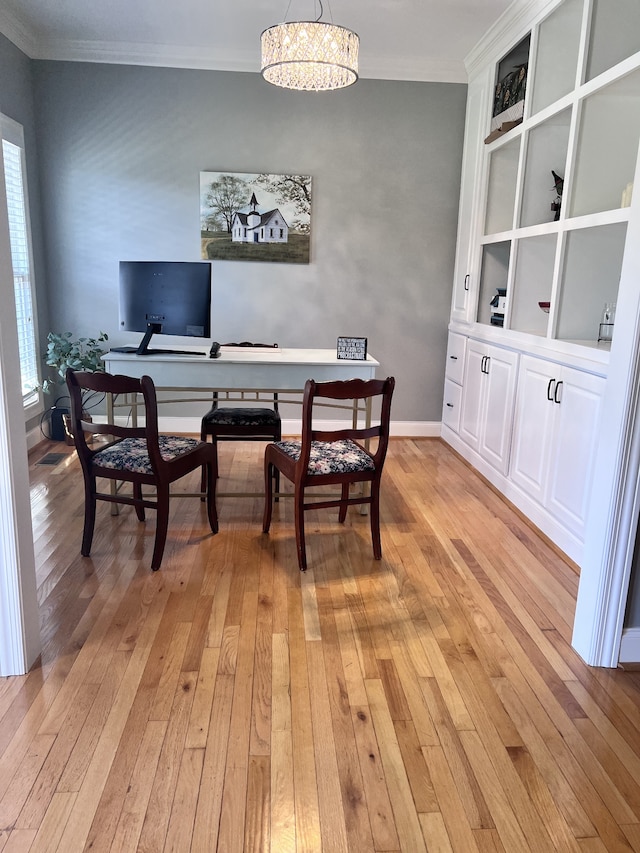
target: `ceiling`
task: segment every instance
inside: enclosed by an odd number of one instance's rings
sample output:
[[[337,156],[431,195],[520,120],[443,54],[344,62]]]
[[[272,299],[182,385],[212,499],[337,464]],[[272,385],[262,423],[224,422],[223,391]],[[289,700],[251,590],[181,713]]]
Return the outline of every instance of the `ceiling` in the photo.
[[[290,0],[288,9],[284,0],[146,0],[0,0],[0,31],[31,58],[133,64],[255,72],[260,70],[259,40],[262,29],[284,20],[319,18],[319,0]],[[464,58],[510,4],[512,0],[333,0],[325,0],[323,18],[356,31],[360,36],[360,75],[364,78],[404,80],[467,82]]]

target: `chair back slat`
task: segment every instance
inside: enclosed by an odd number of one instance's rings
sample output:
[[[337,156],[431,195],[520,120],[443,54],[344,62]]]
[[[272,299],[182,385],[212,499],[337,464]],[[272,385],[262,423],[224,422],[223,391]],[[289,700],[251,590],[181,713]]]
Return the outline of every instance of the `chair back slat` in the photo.
[[[312,430],[311,441],[317,441],[328,442],[349,439],[356,441],[364,441],[370,439],[379,437],[381,434],[381,425],[365,428],[348,428],[337,430]]]
[[[134,438],[146,438],[148,452],[152,467],[156,474],[165,463],[160,453],[157,417],[157,403],[154,383],[150,377],[144,376],[140,379],[122,375],[115,375],[104,372],[87,372],[75,371],[69,368],[65,374],[70,397],[72,431],[77,452],[83,467],[89,466],[91,458],[99,451],[89,446],[86,435],[98,434],[112,436],[117,439]],[[143,400],[145,412],[145,427],[111,423],[94,423],[83,420],[83,392],[117,396],[127,395]]]
[[[365,380],[359,379],[318,382],[311,379],[306,381],[303,399],[301,452],[297,464],[297,480],[300,484],[305,480],[313,441],[322,441],[326,442],[350,439],[360,443],[372,438],[378,438],[377,446],[374,452],[370,453],[376,468],[381,468],[387,452],[390,424],[391,401],[395,385],[394,376],[383,380]],[[317,400],[359,401],[371,399],[381,397],[379,422],[378,426],[344,428],[337,430],[314,430],[312,425],[314,405]]]

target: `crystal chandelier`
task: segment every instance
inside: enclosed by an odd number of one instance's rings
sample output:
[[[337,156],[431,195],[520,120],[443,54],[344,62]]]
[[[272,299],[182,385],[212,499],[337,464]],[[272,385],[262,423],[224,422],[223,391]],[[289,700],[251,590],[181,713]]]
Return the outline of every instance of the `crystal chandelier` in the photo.
[[[320,21],[323,11],[322,0],[318,0],[320,7],[320,16],[314,21],[302,21],[284,22],[268,28],[261,35],[262,58],[261,71],[265,80],[275,85],[290,89],[308,91],[327,91],[345,87],[357,82],[358,76],[359,35],[343,27]]]

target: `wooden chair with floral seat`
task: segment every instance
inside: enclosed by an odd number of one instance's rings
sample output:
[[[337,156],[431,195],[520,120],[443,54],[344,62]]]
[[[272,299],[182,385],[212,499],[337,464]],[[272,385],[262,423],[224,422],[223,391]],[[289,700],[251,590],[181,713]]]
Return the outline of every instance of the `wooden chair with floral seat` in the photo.
[[[269,533],[272,515],[274,483],[278,471],[294,484],[294,518],[299,568],[304,571],[307,567],[304,524],[304,512],[309,509],[339,507],[339,523],[345,522],[348,507],[357,504],[368,504],[370,508],[370,522],[374,556],[378,561],[382,556],[380,532],[379,498],[381,476],[388,446],[391,402],[396,380],[391,376],[384,380],[366,380],[357,379],[318,383],[309,379],[304,388],[301,440],[287,440],[269,444],[265,451],[265,503],[262,532]],[[368,405],[376,397],[380,398],[380,415],[377,425],[360,427],[356,422],[352,427],[333,430],[313,429],[313,409],[316,401],[351,401]],[[341,497],[306,500],[305,491],[308,487],[340,485]],[[368,483],[370,487],[350,497],[350,485]],[[372,452],[366,445],[373,439],[377,442]]]
[[[146,508],[155,509],[157,514],[155,541],[150,567],[155,571],[160,568],[168,531],[170,484],[198,468],[207,471],[207,512],[209,525],[213,533],[217,533],[218,525],[215,501],[216,475],[216,456],[212,445],[190,437],[159,434],[156,393],[153,381],[148,375],[140,379],[101,372],[78,372],[68,368],[66,375],[71,404],[71,428],[84,477],[85,495],[84,524],[81,553],[88,557],[93,543],[97,500],[134,506],[138,519],[144,521]],[[145,426],[124,426],[119,424],[88,422],[83,419],[82,397],[86,391],[110,395],[142,396],[145,412]],[[132,484],[132,494],[99,492],[97,486],[98,477]],[[103,434],[114,439],[105,444],[87,444],[87,434]],[[142,486],[155,487],[155,495],[142,494]]]

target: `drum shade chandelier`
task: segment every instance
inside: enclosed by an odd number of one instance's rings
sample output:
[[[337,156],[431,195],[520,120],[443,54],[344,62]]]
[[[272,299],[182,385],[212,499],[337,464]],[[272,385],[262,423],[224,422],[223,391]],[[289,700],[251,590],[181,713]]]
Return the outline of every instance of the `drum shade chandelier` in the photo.
[[[356,82],[358,78],[359,35],[343,27],[322,21],[323,9],[322,0],[318,0],[321,13],[315,21],[300,21],[284,22],[265,29],[261,36],[262,61],[261,70],[264,79],[275,85],[289,89],[307,91],[327,91],[346,87]]]

